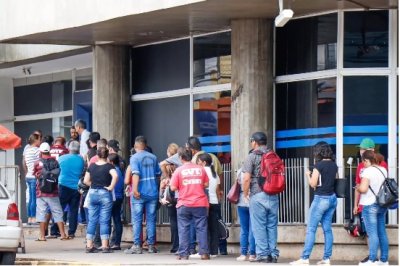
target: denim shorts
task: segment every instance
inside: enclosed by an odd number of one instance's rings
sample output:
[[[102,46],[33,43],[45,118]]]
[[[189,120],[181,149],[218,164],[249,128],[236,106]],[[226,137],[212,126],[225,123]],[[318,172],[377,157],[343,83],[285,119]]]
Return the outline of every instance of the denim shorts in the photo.
[[[63,220],[63,211],[58,197],[38,197],[37,199],[36,214],[36,218],[37,222],[45,222],[46,220],[46,214],[48,214],[50,209],[51,213],[55,223],[64,221]]]

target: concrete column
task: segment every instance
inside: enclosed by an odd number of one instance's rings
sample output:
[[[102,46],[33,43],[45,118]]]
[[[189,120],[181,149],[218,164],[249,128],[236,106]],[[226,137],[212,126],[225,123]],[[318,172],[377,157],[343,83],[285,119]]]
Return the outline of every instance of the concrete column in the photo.
[[[268,142],[268,146],[272,148],[273,134],[273,81],[272,70],[273,64],[272,49],[273,45],[272,40],[272,21],[265,19],[241,19],[232,21],[232,90],[231,123],[232,169],[237,170],[246,157],[250,148],[249,138],[253,132],[262,131],[267,134]]]
[[[98,131],[103,138],[110,139],[117,139],[120,143],[123,158],[127,158],[128,154],[129,134],[129,112],[130,108],[129,71],[129,48],[125,46],[103,45],[98,45],[93,48],[94,59],[93,74],[93,131]]]

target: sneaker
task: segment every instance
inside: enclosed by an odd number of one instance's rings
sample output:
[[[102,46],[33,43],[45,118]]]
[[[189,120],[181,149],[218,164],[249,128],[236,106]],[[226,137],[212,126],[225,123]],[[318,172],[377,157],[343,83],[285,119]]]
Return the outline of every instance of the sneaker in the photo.
[[[189,258],[189,256],[180,256],[179,254],[176,258],[178,259],[176,260],[188,260]]]
[[[257,257],[253,256],[255,257],[249,258],[250,263],[251,262],[258,262],[262,263],[263,262],[267,263],[268,261],[268,257]]]
[[[318,260],[317,265],[330,265],[330,259],[324,259],[319,261]]]
[[[106,247],[102,248],[102,253],[113,253],[113,250],[109,247]]]
[[[85,248],[85,252],[88,253],[97,253],[98,251],[98,249],[96,247],[92,246],[91,248],[87,247]]]
[[[383,262],[380,260],[376,262],[376,265],[380,265],[387,266],[389,265],[389,262],[388,261],[384,262]]]
[[[365,262],[361,262],[357,265],[362,266],[369,266],[372,265],[370,266],[377,265],[377,262],[376,262],[369,260]]]
[[[274,256],[268,255],[267,260],[268,263],[277,263],[278,259],[278,258]]]
[[[191,259],[201,259],[201,255],[198,253],[194,254],[192,254],[188,257]]]
[[[245,255],[241,255],[235,259],[238,261],[248,261],[249,259],[250,258]]]
[[[219,256],[217,255],[210,255],[210,258],[217,258]]]
[[[110,248],[113,250],[121,250],[121,247],[116,245],[115,245]]]
[[[142,251],[142,247],[141,249],[140,245],[134,245],[129,249],[127,249],[123,252],[126,254],[141,254],[143,253]]]
[[[309,259],[304,259],[300,258],[299,260],[291,262],[290,265],[309,265]]]
[[[148,248],[148,253],[158,253],[158,252],[157,248],[153,245],[149,245]]]

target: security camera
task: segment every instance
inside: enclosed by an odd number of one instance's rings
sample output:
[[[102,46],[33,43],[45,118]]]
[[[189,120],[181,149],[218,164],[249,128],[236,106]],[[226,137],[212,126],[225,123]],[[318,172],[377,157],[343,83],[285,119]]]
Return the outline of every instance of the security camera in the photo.
[[[278,27],[283,27],[293,16],[294,12],[290,9],[283,9],[280,13],[275,19],[275,26]]]

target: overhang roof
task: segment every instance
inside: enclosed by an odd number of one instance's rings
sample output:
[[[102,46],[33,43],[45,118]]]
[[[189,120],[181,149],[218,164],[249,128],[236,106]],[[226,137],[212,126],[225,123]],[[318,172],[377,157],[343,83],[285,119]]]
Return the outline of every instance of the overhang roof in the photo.
[[[274,19],[279,12],[278,0],[207,0],[201,2],[143,13],[118,17],[111,19],[94,23],[55,30],[30,34],[2,40],[0,42],[9,43],[55,44],[74,45],[88,45],[110,43],[132,45],[138,45],[183,37],[198,34],[229,29],[231,20],[251,18],[263,18]],[[397,0],[284,0],[284,7],[292,9],[297,17],[309,14],[333,11],[340,9],[384,9],[397,8]]]

